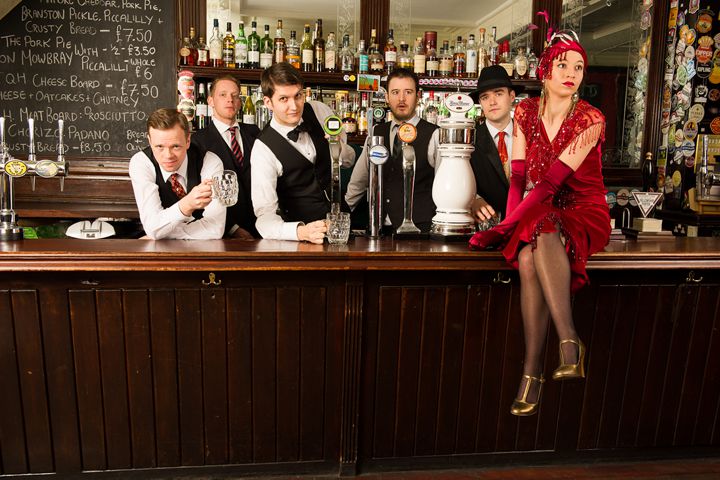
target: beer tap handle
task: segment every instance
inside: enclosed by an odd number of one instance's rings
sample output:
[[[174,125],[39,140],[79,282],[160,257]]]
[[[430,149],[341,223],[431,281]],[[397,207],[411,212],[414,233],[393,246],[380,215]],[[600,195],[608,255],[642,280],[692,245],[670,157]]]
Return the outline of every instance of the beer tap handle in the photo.
[[[29,143],[28,162],[32,162],[35,161],[35,152],[34,129],[34,118],[28,118],[29,138]]]
[[[5,155],[6,153],[5,136],[5,119],[4,117],[0,117],[0,155]]]
[[[63,192],[64,190],[64,184],[65,176],[61,176],[60,179],[60,191]]]
[[[34,192],[36,188],[36,178],[34,175],[30,177],[31,181],[31,191],[33,191]]]
[[[64,120],[59,118],[58,123],[58,155],[57,153],[58,162],[64,161]]]

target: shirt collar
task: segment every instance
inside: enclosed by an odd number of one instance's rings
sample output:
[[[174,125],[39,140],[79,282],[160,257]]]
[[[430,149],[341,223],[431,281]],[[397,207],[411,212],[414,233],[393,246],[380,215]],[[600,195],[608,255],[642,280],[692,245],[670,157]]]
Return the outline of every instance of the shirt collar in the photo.
[[[234,126],[239,128],[239,125],[237,121],[233,122],[233,124],[229,125],[213,117],[212,119],[213,123],[218,131],[222,135],[226,134],[228,129]]]
[[[303,119],[301,118],[297,125],[290,126],[286,126],[279,123],[273,115],[273,117],[270,122],[270,126],[274,129],[284,137],[287,137],[287,133],[294,129],[297,126],[302,123],[303,123]]]
[[[187,182],[187,176],[188,158],[186,153],[185,157],[179,168],[175,171],[172,172],[168,172],[161,168],[160,169],[162,176],[164,181],[167,181],[170,176],[174,173],[177,173],[181,177]]]
[[[491,138],[495,139],[500,131],[489,122],[486,121],[485,124],[491,136]],[[506,134],[506,136],[512,136],[513,128],[513,123],[512,118],[503,130]]]

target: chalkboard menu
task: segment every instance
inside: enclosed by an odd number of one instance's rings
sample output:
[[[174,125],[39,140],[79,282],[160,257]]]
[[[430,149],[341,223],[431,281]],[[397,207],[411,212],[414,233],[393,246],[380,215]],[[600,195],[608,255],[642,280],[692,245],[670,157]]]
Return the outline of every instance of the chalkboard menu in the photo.
[[[0,115],[6,118],[7,143],[11,154],[22,158],[28,151],[28,117],[35,118],[36,152],[40,155],[55,155],[57,147],[57,120],[64,119],[66,152],[67,156],[128,158],[146,144],[145,123],[150,112],[160,107],[172,106],[176,103],[175,72],[174,0],[24,0],[0,21]]]

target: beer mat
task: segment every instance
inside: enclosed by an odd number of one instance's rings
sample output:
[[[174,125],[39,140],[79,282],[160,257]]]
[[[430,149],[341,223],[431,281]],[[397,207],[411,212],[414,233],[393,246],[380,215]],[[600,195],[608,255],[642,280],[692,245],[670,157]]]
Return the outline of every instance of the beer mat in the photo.
[[[674,236],[672,231],[650,232],[641,232],[635,229],[629,228],[622,228],[622,232],[627,239],[638,240],[674,240]]]

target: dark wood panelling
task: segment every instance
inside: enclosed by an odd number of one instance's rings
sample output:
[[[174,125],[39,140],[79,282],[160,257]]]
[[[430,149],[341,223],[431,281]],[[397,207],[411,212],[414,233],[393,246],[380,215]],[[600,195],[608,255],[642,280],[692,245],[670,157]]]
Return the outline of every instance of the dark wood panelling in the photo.
[[[334,443],[330,435],[334,432],[339,432],[340,440],[340,475],[355,475],[357,470],[360,424],[360,403],[361,380],[364,290],[355,275],[352,275],[345,286],[336,285],[331,290],[329,311],[332,318],[344,318],[342,329],[337,322],[328,321],[327,349],[328,357],[327,365],[328,379],[326,393],[327,397],[326,430],[325,437],[326,455],[334,455],[331,447]],[[328,381],[332,378],[343,378],[339,391],[337,383]],[[366,374],[371,374],[373,368],[368,366],[375,362],[367,362],[366,367]],[[338,416],[329,413],[334,411],[341,411],[341,422],[338,424]],[[364,402],[370,409],[365,412],[372,412],[372,402]],[[373,350],[365,357],[374,360]],[[375,301],[379,296],[373,295]],[[371,439],[369,433],[366,438]]]
[[[389,27],[390,5],[390,0],[360,0],[360,38],[366,40],[366,45],[369,45],[371,37],[371,30],[376,28],[378,43],[383,44],[386,38]]]
[[[518,387],[522,372],[524,353],[524,343],[522,325],[519,309],[519,292],[518,283],[514,282],[507,285],[497,285],[492,291],[497,294],[501,290],[506,290],[509,297],[509,304],[489,313],[491,320],[500,323],[498,327],[504,330],[503,340],[500,345],[504,353],[496,366],[501,372],[499,379],[499,403],[497,407],[497,426],[495,430],[489,432],[495,436],[494,451],[513,451],[517,448],[518,440],[518,427],[521,420],[525,420],[526,426],[523,431],[533,430],[533,424],[537,422],[537,418],[521,419],[510,414],[510,408],[513,400],[517,395]]]
[[[229,415],[229,455],[231,463],[251,463],[253,456],[253,437],[252,404],[253,399],[252,376],[253,369],[252,356],[252,334],[251,330],[253,310],[251,292],[249,288],[233,288],[227,290],[226,298],[227,302],[228,381]]]
[[[708,417],[713,415],[713,412],[717,412],[720,405],[720,369],[715,367],[720,364],[720,315],[717,315],[718,307],[716,304],[714,321],[710,335],[709,343],[709,350],[706,360],[701,397],[698,403],[698,416],[693,438],[693,444],[698,445],[707,445],[713,443],[713,433],[716,432],[715,437],[715,442],[720,441],[720,430],[714,422],[706,420]],[[720,415],[719,418],[715,421],[720,421]]]
[[[276,302],[277,314],[277,364],[275,372],[268,372],[271,380],[276,379],[277,401],[276,411],[277,419],[276,431],[277,435],[277,460],[287,462],[298,460],[299,456],[298,448],[300,441],[299,409],[301,356],[300,349],[300,318],[305,317],[304,304],[300,297],[300,289],[296,287],[278,289]],[[319,405],[315,404],[312,408],[318,408],[319,413]]]
[[[23,416],[20,383],[18,376],[18,354],[15,344],[15,333],[10,291],[6,290],[0,290],[0,389],[3,393],[0,397],[0,449],[2,470],[3,474],[24,473],[28,471],[28,467],[25,444],[25,430],[23,424]]]
[[[276,456],[277,397],[277,386],[275,380],[277,373],[276,337],[277,333],[276,290],[272,288],[255,288],[253,292],[252,342],[253,392],[253,462],[275,462]]]

